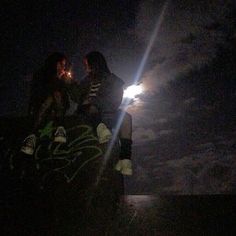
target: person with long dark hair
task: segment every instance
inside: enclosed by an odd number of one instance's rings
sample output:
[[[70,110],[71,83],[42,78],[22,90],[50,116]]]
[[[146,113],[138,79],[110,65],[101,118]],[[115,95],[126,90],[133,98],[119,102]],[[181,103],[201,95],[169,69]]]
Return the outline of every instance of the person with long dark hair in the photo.
[[[84,56],[84,65],[87,75],[81,82],[79,86],[80,88],[80,96],[78,100],[78,113],[87,114],[87,119],[90,119],[96,129],[97,135],[100,143],[106,143],[111,139],[112,135],[111,131],[118,121],[121,113],[119,110],[123,96],[123,87],[124,83],[121,79],[111,72],[104,57],[100,52],[93,51]],[[125,175],[132,175],[131,151],[132,141],[132,116],[125,111],[123,121],[121,124],[119,135],[121,148],[120,155],[120,161],[116,164],[116,169]]]
[[[54,120],[54,124],[57,128],[54,134],[54,142],[65,143],[66,141],[66,132],[63,125],[64,121],[64,117],[65,113],[68,108],[69,104],[67,94],[65,90],[65,80],[66,74],[65,67],[67,62],[67,58],[63,53],[56,52],[48,56],[42,68],[34,74],[32,82],[29,109],[28,113],[33,119],[33,127],[32,132],[24,141],[21,151],[31,156],[34,152],[38,135],[39,130],[49,116]]]

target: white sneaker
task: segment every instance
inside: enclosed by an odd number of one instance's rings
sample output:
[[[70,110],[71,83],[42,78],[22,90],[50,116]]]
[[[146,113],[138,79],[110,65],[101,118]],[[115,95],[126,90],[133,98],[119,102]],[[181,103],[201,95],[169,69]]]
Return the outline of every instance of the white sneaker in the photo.
[[[36,143],[36,136],[33,134],[32,134],[27,137],[25,139],[23,143],[23,146],[21,148],[21,152],[22,152],[28,155],[33,155],[35,149]]]
[[[66,132],[64,127],[63,126],[59,126],[56,131],[54,135],[54,142],[62,143],[66,143]]]
[[[119,160],[116,165],[115,168],[117,171],[121,172],[121,174],[125,175],[129,175],[129,176],[133,174],[132,165],[132,163],[130,159],[122,159],[124,160]]]
[[[100,144],[108,142],[112,137],[112,133],[111,132],[104,123],[100,123],[97,128],[97,133],[98,139]]]

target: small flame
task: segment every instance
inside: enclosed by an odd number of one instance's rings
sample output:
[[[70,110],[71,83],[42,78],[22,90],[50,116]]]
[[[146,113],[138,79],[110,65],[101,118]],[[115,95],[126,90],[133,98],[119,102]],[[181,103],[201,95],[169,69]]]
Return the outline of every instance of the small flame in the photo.
[[[69,70],[67,73],[67,77],[71,78],[72,76],[71,72]]]
[[[70,71],[66,71],[65,74],[64,78],[67,80],[73,79],[72,78],[72,73]]]

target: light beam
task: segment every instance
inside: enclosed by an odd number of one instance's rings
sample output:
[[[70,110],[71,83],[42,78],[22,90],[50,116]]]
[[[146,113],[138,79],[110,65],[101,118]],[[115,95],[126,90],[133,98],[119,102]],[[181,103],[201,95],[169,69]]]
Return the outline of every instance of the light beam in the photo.
[[[167,0],[164,5],[159,18],[158,19],[153,32],[151,36],[148,44],[141,61],[140,65],[134,78],[133,85],[137,85],[140,81],[141,76],[143,72],[144,67],[148,58],[156,38],[159,30],[164,18],[165,13],[169,3],[169,0]],[[131,99],[126,99],[124,106],[125,107],[120,116],[114,130],[112,138],[109,143],[105,154],[103,159],[103,163],[99,171],[99,173],[97,179],[97,184],[99,184],[101,178],[106,166],[106,164],[110,156],[111,152],[116,140],[126,111],[125,110],[127,109],[127,105],[129,104]]]

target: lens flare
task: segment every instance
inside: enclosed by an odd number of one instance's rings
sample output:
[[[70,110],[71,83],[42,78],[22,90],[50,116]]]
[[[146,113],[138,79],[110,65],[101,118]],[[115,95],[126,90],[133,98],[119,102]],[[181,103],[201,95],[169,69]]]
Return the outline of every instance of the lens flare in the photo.
[[[138,84],[140,82],[144,67],[151,51],[153,45],[157,36],[159,30],[164,18],[166,10],[168,6],[170,0],[166,0],[161,13],[156,23],[156,25],[153,32],[151,36],[148,44],[143,56],[139,67],[133,82],[132,89],[131,90],[132,92],[124,92],[129,96],[136,96],[134,95],[133,95],[133,91],[134,89],[135,93],[137,97],[136,91],[140,91],[140,88],[138,89],[135,88]],[[121,112],[120,116],[114,129],[112,138],[108,145],[106,152],[104,156],[102,165],[99,171],[97,178],[97,182],[96,184],[98,185],[101,179],[107,163],[110,157],[111,152],[113,147],[115,143],[122,123],[124,118],[125,113],[125,109],[123,112]],[[129,103],[131,99],[129,98],[125,101],[124,107],[126,108]]]
[[[127,98],[134,99],[135,97],[143,92],[143,87],[140,83],[140,85],[132,85],[128,87],[124,90],[124,98]]]

